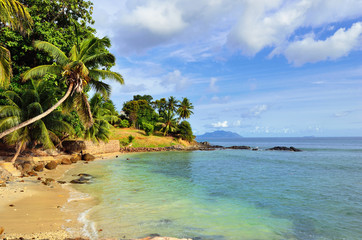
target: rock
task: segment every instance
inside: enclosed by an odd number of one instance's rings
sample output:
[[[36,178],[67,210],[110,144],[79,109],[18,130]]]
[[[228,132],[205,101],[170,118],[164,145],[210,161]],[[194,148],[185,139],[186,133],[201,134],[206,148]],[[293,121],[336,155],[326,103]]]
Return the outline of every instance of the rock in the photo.
[[[288,151],[299,152],[302,150],[293,147],[287,148],[289,147],[281,146],[275,146],[277,147],[270,148],[266,150],[279,151]]]
[[[0,227],[0,235],[4,232],[4,228],[2,227]]]
[[[227,147],[227,149],[236,149],[245,150],[249,150],[252,148],[248,146],[230,146],[232,147]]]
[[[74,155],[76,156],[72,156],[70,159],[70,160],[72,163],[76,163],[77,161],[82,160],[82,156],[80,155]]]
[[[260,149],[256,148],[252,148],[252,151],[258,151]]]
[[[83,184],[87,183],[88,184],[92,182],[92,180],[93,176],[88,174],[80,174],[77,176],[80,176],[80,178],[72,180],[71,182],[70,180],[70,183],[75,184]]]
[[[94,156],[88,153],[82,155],[82,160],[87,161],[92,161],[96,158]]]
[[[6,187],[6,183],[4,182],[0,182],[0,187]]]
[[[26,173],[30,176],[38,176],[38,174],[33,171]]]
[[[61,160],[61,164],[64,165],[71,165],[72,163],[72,161],[70,159],[64,158]]]
[[[65,181],[56,181],[60,184],[65,184],[67,182]]]
[[[42,172],[44,168],[44,164],[36,164],[38,165],[34,166],[33,170],[37,172]]]
[[[51,178],[47,178],[42,182],[45,186],[46,184],[48,186],[52,184],[50,183],[55,181],[55,180]]]
[[[45,165],[45,167],[46,169],[51,170],[55,169],[57,167],[57,163],[55,161],[51,161],[49,162]]]

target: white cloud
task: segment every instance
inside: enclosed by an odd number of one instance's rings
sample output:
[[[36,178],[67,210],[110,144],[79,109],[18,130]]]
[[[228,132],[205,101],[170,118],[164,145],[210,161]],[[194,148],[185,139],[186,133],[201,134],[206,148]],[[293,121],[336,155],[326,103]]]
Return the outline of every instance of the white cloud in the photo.
[[[233,122],[232,125],[233,127],[237,127],[241,126],[241,121],[239,120],[237,120]]]
[[[168,88],[172,91],[179,91],[183,90],[188,87],[191,83],[191,81],[186,77],[182,76],[182,73],[178,70],[174,70],[174,71],[169,73],[164,76],[162,82],[161,80],[161,85]]]
[[[228,126],[228,121],[224,121],[222,122],[212,123],[212,126],[216,128],[227,128]]]
[[[285,51],[285,55],[289,62],[291,62],[298,66],[302,65],[309,62],[312,63],[324,60],[334,60],[347,55],[351,52],[350,51],[356,48],[361,47],[362,33],[362,22],[354,23],[351,28],[347,30],[342,28],[335,32],[335,34],[325,40],[316,40],[312,37],[308,37],[302,40],[293,42],[287,47]]]
[[[258,117],[264,112],[268,110],[268,106],[265,104],[260,104],[262,105],[257,105],[253,107],[246,113],[242,114],[242,117],[245,118],[253,118]]]
[[[110,36],[116,50],[123,55],[130,55],[136,53],[144,53],[148,50],[159,46],[170,51],[164,56],[182,57],[190,61],[200,58],[220,57],[214,52],[225,51],[225,46],[230,46],[234,49],[239,50],[245,55],[252,56],[266,48],[270,48],[272,55],[285,53],[289,61],[295,64],[300,64],[338,58],[346,55],[355,48],[356,35],[359,31],[357,24],[349,30],[340,29],[334,32],[337,23],[346,21],[357,22],[362,15],[362,0],[292,0],[245,0],[241,1],[227,0],[171,0],[167,1],[159,0],[95,0],[94,16],[98,33]],[[297,55],[297,50],[304,50],[303,45],[311,45],[315,47],[321,45],[331,47],[331,54],[322,53],[322,57],[317,57],[311,46],[302,56]],[[316,37],[300,39],[303,35],[321,30],[330,37],[323,41],[320,34]],[[335,44],[340,36],[342,44]]]
[[[209,89],[207,89],[211,92],[216,92],[220,89],[216,86],[217,78],[213,77],[212,77],[210,80]]]

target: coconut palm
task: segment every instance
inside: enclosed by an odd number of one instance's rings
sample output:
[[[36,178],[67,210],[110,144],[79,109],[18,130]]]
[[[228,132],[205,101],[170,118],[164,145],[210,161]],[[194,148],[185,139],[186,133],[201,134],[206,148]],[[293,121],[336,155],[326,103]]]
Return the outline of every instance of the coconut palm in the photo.
[[[163,115],[165,116],[161,117],[159,122],[155,124],[157,125],[156,126],[160,127],[160,131],[164,133],[163,134],[165,137],[167,134],[171,132],[172,133],[176,131],[177,129],[177,122],[175,118],[175,114],[173,113],[174,112],[168,111]]]
[[[94,121],[94,124],[90,128],[86,130],[85,134],[85,138],[93,141],[97,142],[101,141],[108,142],[110,133],[110,128],[113,126],[108,122],[118,120],[118,116],[113,114],[109,107],[109,102],[104,100],[100,94],[96,93],[90,100],[90,105]]]
[[[99,80],[107,78],[115,80],[121,84],[125,83],[122,76],[118,73],[103,68],[107,68],[115,63],[115,57],[106,50],[110,45],[110,40],[106,37],[100,39],[95,37],[91,37],[82,41],[79,45],[74,45],[67,56],[64,52],[52,44],[44,41],[35,41],[34,48],[45,51],[54,59],[54,63],[50,65],[42,65],[31,69],[24,73],[23,78],[25,80],[42,77],[49,73],[54,74],[62,78],[59,80],[67,84],[68,88],[64,96],[55,104],[41,114],[20,124],[17,126],[0,133],[0,138],[18,129],[28,125],[44,117],[53,111],[59,106],[68,98],[67,103],[65,107],[69,109],[76,109],[82,121],[85,123],[86,127],[90,127],[93,123],[92,115],[86,94],[83,90],[85,86],[89,84],[92,88],[106,96],[110,95],[110,86]]]
[[[6,91],[3,94],[8,104],[0,106],[0,131],[14,126],[43,112],[43,108],[55,101],[48,98],[51,94],[46,83],[32,82],[31,87],[20,94],[13,91]],[[45,149],[54,148],[54,142],[61,142],[59,137],[65,133],[72,133],[74,130],[70,125],[62,120],[60,111],[54,111],[46,117],[22,128],[15,131],[5,137],[4,139],[7,144],[15,144],[17,151],[11,162],[14,162],[22,150],[28,145],[37,146],[35,145],[40,145]]]
[[[194,109],[193,105],[192,104],[189,100],[188,98],[183,98],[182,102],[180,104],[178,109],[177,110],[178,116],[179,114],[179,119],[185,119],[190,118],[191,114],[193,114],[194,113],[190,110]]]
[[[33,22],[30,15],[26,9],[24,5],[15,0],[0,0],[0,23],[13,29],[18,30],[23,33],[27,30],[29,30],[33,24]],[[11,66],[11,60],[10,51],[2,45],[0,43],[0,87],[7,88],[10,82],[10,79],[12,75]]]

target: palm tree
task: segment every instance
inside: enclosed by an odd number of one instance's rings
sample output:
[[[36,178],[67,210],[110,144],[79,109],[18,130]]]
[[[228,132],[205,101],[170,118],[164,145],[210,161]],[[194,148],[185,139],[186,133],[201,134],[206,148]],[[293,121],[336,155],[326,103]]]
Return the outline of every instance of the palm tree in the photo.
[[[59,106],[68,98],[69,98],[65,107],[69,109],[75,108],[82,120],[88,128],[93,124],[92,116],[87,97],[83,89],[88,84],[97,91],[106,96],[110,95],[110,86],[99,80],[107,78],[115,80],[121,84],[125,83],[122,76],[118,73],[103,69],[98,68],[107,68],[115,63],[115,57],[108,52],[106,48],[110,47],[110,40],[106,37],[99,39],[95,37],[91,37],[82,41],[79,45],[74,45],[70,51],[68,56],[62,51],[51,43],[40,41],[35,41],[34,48],[47,52],[56,61],[50,65],[42,65],[31,69],[24,73],[23,78],[25,81],[29,79],[42,77],[49,73],[54,74],[61,77],[60,81],[66,83],[68,88],[64,96],[55,104],[41,114],[18,125],[1,133],[0,134],[0,139],[8,134],[32,123],[44,117],[53,111]]]
[[[109,108],[109,102],[103,99],[100,94],[96,93],[90,100],[90,105],[94,121],[94,124],[90,128],[86,130],[85,134],[85,138],[97,142],[101,141],[108,142],[110,133],[110,128],[113,126],[108,122],[118,120],[118,116],[113,113]]]
[[[6,129],[14,126],[25,120],[29,119],[43,112],[43,108],[50,104],[53,100],[49,99],[50,94],[49,89],[46,85],[46,82],[40,83],[31,82],[31,87],[21,94],[19,94],[13,91],[5,91],[3,94],[8,104],[0,106],[0,130]],[[62,120],[60,111],[55,111],[46,117],[22,128],[17,130],[6,136],[4,139],[7,144],[16,144],[16,153],[12,160],[14,162],[20,153],[27,145],[31,145],[35,146],[41,144],[44,149],[54,148],[54,142],[60,142],[59,136],[65,133],[71,133],[74,131],[70,124],[63,121]]]
[[[191,114],[193,114],[194,113],[190,110],[194,109],[193,105],[192,104],[189,100],[188,98],[183,98],[182,102],[180,104],[178,110],[177,108],[177,112],[179,115],[179,120],[181,119],[185,119],[190,118]]]
[[[23,4],[15,0],[0,0],[0,24],[6,25],[10,27],[11,29],[18,30],[23,33],[27,30],[29,30],[33,24],[33,22],[30,15]],[[11,60],[10,51],[1,44],[0,45],[0,87],[7,88],[10,82],[10,79],[12,75],[11,66]]]
[[[168,110],[164,116],[160,118],[160,122],[156,123],[156,126],[162,127],[160,129],[160,131],[164,133],[162,134],[165,136],[170,132],[175,132],[177,129],[177,121],[176,121],[174,113]]]

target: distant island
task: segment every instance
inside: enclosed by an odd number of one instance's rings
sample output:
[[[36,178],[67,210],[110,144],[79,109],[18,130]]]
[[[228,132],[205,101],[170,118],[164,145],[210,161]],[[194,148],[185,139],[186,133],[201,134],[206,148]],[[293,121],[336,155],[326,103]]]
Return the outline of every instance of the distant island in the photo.
[[[233,132],[227,131],[217,130],[219,131],[209,132],[208,132],[202,135],[198,135],[197,138],[242,138],[242,136],[238,134]]]

